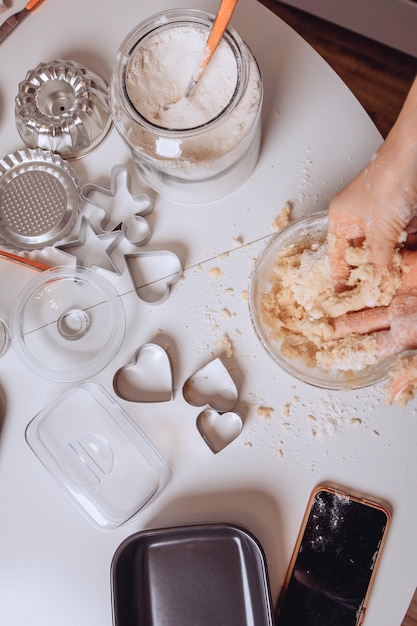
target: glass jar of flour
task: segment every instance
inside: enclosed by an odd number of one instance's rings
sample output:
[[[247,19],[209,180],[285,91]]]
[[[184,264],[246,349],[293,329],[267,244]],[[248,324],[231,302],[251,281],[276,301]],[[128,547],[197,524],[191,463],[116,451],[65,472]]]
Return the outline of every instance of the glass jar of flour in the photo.
[[[175,9],[154,15],[140,24],[126,37],[116,56],[110,86],[110,104],[114,124],[123,139],[130,148],[138,168],[150,186],[159,193],[175,201],[187,203],[196,203],[212,201],[227,195],[242,184],[252,172],[259,156],[261,133],[262,81],[257,63],[251,51],[232,27],[228,28],[198,84],[188,97],[184,96],[187,86],[204,49],[208,34],[213,22],[213,16],[199,10]]]

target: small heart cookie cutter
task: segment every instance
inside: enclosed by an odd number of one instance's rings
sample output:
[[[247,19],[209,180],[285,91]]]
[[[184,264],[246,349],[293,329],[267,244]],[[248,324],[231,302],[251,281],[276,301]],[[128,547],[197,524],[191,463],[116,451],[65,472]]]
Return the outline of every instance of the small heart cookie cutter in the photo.
[[[186,401],[193,406],[200,407],[206,405],[215,410],[222,412],[231,410],[235,405],[238,398],[238,394],[236,386],[229,372],[219,357],[217,357],[195,372],[186,380],[183,386],[183,395]]]
[[[236,404],[238,397],[238,392],[235,384],[229,372],[221,360],[217,357],[195,372],[186,380],[183,386],[183,395],[186,401],[193,406],[200,407],[206,405],[205,409],[200,412],[196,421],[196,428],[212,452],[216,454],[222,450],[239,436],[243,428],[243,419],[233,408]]]
[[[222,413],[210,408],[204,410],[198,415],[196,423],[198,431],[213,453],[216,454],[222,450],[231,443],[241,434],[243,427],[243,422],[241,417],[236,411],[229,411]]]

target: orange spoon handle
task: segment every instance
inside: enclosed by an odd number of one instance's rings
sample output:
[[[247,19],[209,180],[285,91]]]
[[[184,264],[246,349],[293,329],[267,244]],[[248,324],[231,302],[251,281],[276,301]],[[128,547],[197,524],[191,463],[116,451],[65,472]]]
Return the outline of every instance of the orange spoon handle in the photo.
[[[31,11],[34,9],[43,2],[45,1],[43,0],[29,0],[25,6],[25,8],[27,11]]]
[[[192,79],[195,85],[199,81],[217,46],[226,30],[237,4],[238,0],[221,0],[220,6],[207,40],[204,52],[194,72]]]

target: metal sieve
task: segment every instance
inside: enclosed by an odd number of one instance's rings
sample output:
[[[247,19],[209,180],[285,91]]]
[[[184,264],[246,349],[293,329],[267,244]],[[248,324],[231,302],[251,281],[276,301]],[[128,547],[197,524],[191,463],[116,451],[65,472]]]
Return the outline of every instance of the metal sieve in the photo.
[[[39,249],[55,243],[63,238],[72,229],[80,204],[80,190],[75,173],[61,157],[51,152],[39,149],[29,149],[9,154],[0,161],[0,237],[7,243],[21,249]]]

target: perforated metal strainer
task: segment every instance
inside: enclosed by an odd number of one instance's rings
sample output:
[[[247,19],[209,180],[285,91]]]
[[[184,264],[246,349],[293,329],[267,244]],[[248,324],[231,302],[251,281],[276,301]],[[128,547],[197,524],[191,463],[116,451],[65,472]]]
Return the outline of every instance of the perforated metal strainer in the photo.
[[[63,238],[72,229],[80,204],[80,190],[75,173],[65,160],[52,152],[39,149],[27,149],[10,154],[0,160],[0,237],[7,243],[15,247],[25,249],[39,249],[53,244]]]

